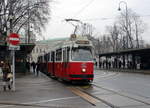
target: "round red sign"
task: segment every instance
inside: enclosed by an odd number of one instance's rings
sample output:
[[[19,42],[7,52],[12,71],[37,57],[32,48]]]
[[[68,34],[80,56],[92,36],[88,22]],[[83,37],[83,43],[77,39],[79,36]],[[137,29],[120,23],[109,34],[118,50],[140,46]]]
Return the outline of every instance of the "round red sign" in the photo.
[[[11,33],[8,37],[8,42],[12,45],[18,45],[20,42],[19,35],[15,33]]]

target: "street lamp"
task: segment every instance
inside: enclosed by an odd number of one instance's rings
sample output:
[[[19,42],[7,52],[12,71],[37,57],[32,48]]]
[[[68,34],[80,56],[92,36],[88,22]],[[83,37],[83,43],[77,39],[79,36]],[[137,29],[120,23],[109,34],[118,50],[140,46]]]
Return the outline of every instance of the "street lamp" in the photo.
[[[119,5],[118,11],[121,11],[121,7],[120,6],[121,4],[125,4],[126,12],[125,18],[126,20],[126,33],[127,45],[126,47],[128,48],[128,33],[129,35],[128,30],[128,12],[127,3],[125,1],[121,1],[120,0]]]

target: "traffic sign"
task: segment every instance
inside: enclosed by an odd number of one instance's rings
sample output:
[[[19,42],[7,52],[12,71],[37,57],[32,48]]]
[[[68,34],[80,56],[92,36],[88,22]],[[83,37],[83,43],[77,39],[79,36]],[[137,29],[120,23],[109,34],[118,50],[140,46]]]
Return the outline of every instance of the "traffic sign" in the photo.
[[[20,46],[12,45],[10,44],[8,48],[8,50],[20,50]]]
[[[14,45],[18,45],[20,43],[20,39],[18,34],[16,33],[12,33],[8,36],[8,40],[9,44]]]

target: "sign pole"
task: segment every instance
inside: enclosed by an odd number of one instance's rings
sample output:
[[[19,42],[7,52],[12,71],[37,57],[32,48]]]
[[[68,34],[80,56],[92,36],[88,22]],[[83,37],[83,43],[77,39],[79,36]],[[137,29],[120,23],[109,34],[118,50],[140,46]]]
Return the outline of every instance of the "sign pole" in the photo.
[[[9,50],[11,50],[12,60],[11,71],[12,69],[13,77],[12,89],[14,92],[16,88],[15,87],[15,50],[19,50],[20,48],[21,47],[17,45],[20,43],[19,35],[15,33],[11,33],[8,38],[9,46]]]
[[[12,52],[12,58],[13,56],[12,61],[12,68],[13,78],[13,82],[12,87],[13,85],[13,91],[15,91],[15,50],[11,50]]]

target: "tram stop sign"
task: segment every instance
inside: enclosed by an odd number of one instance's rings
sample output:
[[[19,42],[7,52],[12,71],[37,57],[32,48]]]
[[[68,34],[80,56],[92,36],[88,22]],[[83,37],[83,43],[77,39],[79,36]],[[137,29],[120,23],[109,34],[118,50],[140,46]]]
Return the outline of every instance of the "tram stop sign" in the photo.
[[[8,40],[9,44],[15,46],[19,44],[20,42],[19,35],[16,33],[12,33],[8,36]]]

